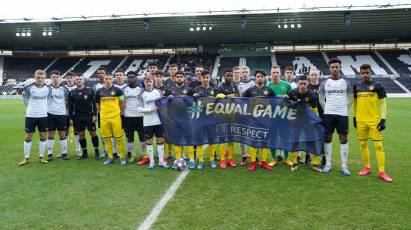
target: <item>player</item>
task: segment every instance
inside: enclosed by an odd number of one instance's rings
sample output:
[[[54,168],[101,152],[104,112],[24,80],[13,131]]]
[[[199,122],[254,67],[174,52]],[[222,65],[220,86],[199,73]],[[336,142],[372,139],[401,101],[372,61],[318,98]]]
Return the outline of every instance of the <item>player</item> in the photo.
[[[250,70],[248,66],[243,66],[241,69],[241,80],[238,84],[237,86],[239,91],[240,96],[244,96],[244,94],[246,91],[248,89],[254,86],[255,86],[255,81],[251,80],[250,77]],[[247,163],[247,158],[248,154],[246,152],[246,147],[244,144],[240,144],[240,149],[242,156],[241,166],[245,166]]]
[[[303,103],[307,105],[311,110],[314,113],[318,116],[317,103],[317,98],[314,92],[308,89],[308,83],[309,85],[308,79],[305,75],[301,75],[298,79],[298,88],[290,91],[287,96],[288,99],[297,103]],[[311,163],[313,171],[321,172],[320,164],[321,158],[317,155],[311,152],[311,159],[312,159]],[[291,171],[298,171],[298,152],[290,152],[289,157],[293,164],[291,167]]]
[[[181,71],[177,71],[175,74],[175,83],[174,87],[170,87],[169,89],[170,91],[171,97],[176,96],[191,96],[193,95],[193,91],[189,86],[185,84],[185,74]],[[193,169],[197,166],[195,166],[194,155],[194,146],[188,146],[187,148],[188,150],[190,162],[189,160],[189,169]],[[182,158],[183,150],[184,146],[178,146],[174,145],[174,148],[175,158],[178,159]]]
[[[227,96],[239,96],[239,92],[237,87],[235,83],[233,81],[233,74],[232,70],[228,69],[227,69],[225,70],[224,71],[224,82],[216,89],[217,93],[216,97],[219,98],[224,98]],[[224,144],[219,144],[218,148],[218,152],[220,156],[220,168],[224,170],[227,166],[227,162],[232,168],[236,167],[236,165],[233,158],[234,144],[233,142],[229,142],[231,143],[227,143],[228,148],[228,160],[226,163],[225,157],[225,153]]]
[[[88,158],[87,145],[85,134],[85,130],[87,129],[90,135],[95,154],[95,158],[96,160],[100,159],[99,148],[99,141],[97,136],[96,131],[97,111],[94,99],[95,97],[94,92],[90,87],[85,87],[85,82],[84,77],[81,73],[76,75],[76,84],[77,88],[69,93],[69,112],[70,122],[73,126],[75,130],[79,135],[79,140],[82,150],[82,154],[76,159],[80,160]]]
[[[256,70],[254,74],[255,74],[255,85],[247,89],[243,94],[244,97],[274,97],[276,96],[272,89],[266,86],[265,85],[265,79],[266,73],[262,70]],[[266,170],[271,171],[273,168],[267,164],[267,158],[269,150],[268,148],[259,148],[259,149],[251,147],[250,154],[251,162],[248,169],[251,172],[255,171],[257,164],[256,156],[257,154],[257,150],[260,150],[261,156],[261,162],[260,167]],[[243,155],[243,159],[244,161],[244,157]]]
[[[129,163],[134,163],[136,160],[136,156],[134,138],[134,134],[136,130],[139,137],[141,151],[140,152],[143,157],[146,152],[146,146],[144,133],[143,118],[143,114],[138,111],[138,107],[141,107],[139,99],[139,95],[142,93],[143,89],[138,86],[138,79],[134,76],[129,75],[127,85],[123,90],[125,99],[124,122],[125,123],[123,126],[126,134],[127,140],[128,150],[131,154],[131,158],[129,159]]]
[[[122,91],[118,88],[113,86],[113,79],[112,75],[106,74],[104,78],[104,87],[97,90],[95,98],[96,106],[100,114],[101,124],[101,138],[105,138],[106,142],[108,155],[108,159],[104,163],[104,165],[110,165],[114,163],[114,158],[112,150],[112,146],[111,137],[115,138],[117,143],[120,157],[120,164],[125,166],[126,162],[124,155],[124,144],[122,138],[123,134],[122,130],[121,117],[121,113],[124,109],[124,96]]]
[[[47,158],[44,156],[46,148],[47,143],[46,139],[47,121],[47,102],[51,96],[51,89],[45,84],[46,72],[43,70],[36,70],[34,75],[35,81],[34,83],[30,84],[24,88],[24,94],[23,96],[26,107],[25,124],[25,130],[24,153],[25,159],[18,164],[22,165],[26,165],[29,161],[32,142],[32,137],[35,130],[37,126],[40,138],[39,147],[40,163],[48,163]]]
[[[268,87],[273,90],[273,91],[277,97],[283,97],[283,96],[288,94],[288,93],[291,89],[291,85],[285,81],[281,80],[281,70],[280,66],[276,65],[273,65],[271,69],[271,78],[267,86]],[[269,166],[274,167],[277,163],[277,161],[281,161],[282,159],[281,155],[279,155],[277,159],[276,156],[276,151],[275,149],[271,149],[271,153],[272,159],[269,164]],[[286,164],[291,166],[292,165],[291,161],[287,160],[288,156],[288,152],[284,150],[284,156],[285,162]]]
[[[325,130],[324,151],[326,159],[326,164],[321,172],[327,173],[331,171],[332,142],[332,138],[335,128],[339,136],[340,143],[341,165],[341,172],[346,176],[350,176],[351,174],[347,166],[349,148],[348,143],[348,109],[351,105],[353,96],[352,87],[348,81],[341,77],[340,73],[341,71],[341,59],[333,58],[328,61],[331,76],[320,84],[319,101],[324,111],[324,117],[323,121]]]
[[[47,105],[47,115],[48,137],[47,143],[48,149],[48,161],[53,161],[54,136],[56,129],[60,138],[61,156],[62,160],[68,160],[67,149],[67,138],[66,134],[67,126],[67,116],[68,94],[68,89],[61,84],[61,76],[59,71],[55,70],[50,72],[52,81],[50,86],[51,90],[51,97]]]
[[[160,167],[168,168],[167,161],[164,161],[164,131],[157,111],[158,109],[155,104],[155,100],[156,100],[162,97],[161,91],[154,88],[154,80],[152,74],[147,74],[144,78],[144,82],[145,88],[142,92],[139,97],[140,102],[142,106],[137,108],[139,112],[143,113],[143,118],[144,132],[146,140],[147,149],[150,161],[148,169],[153,169],[155,166],[154,158],[153,141],[153,137],[155,136],[157,140],[157,150],[159,161],[158,163]]]
[[[211,79],[209,71],[205,70],[204,69],[201,73],[201,80],[202,84],[194,89],[193,92],[193,96],[196,97],[215,97],[216,95],[216,89],[210,85],[210,81]],[[209,147],[209,155],[210,167],[214,169],[218,167],[217,166],[215,162],[215,145],[213,144],[209,144],[208,149]],[[199,162],[198,166],[198,170],[202,170],[204,167],[204,146],[197,146],[196,151],[198,155]]]
[[[311,68],[308,74],[308,75],[310,82],[308,86],[308,89],[314,92],[316,96],[316,102],[317,106],[318,114],[321,119],[323,119],[323,116],[324,112],[322,108],[319,103],[318,97],[319,91],[320,82],[319,81],[320,75],[320,71],[314,68]],[[323,152],[323,150],[321,154],[322,156],[321,166],[324,166],[325,164],[325,157]],[[307,156],[305,163],[308,164],[310,160],[309,157],[309,155],[305,155]]]
[[[69,92],[73,90],[77,87],[75,81],[76,75],[74,72],[70,71],[67,74],[67,80],[65,86]],[[81,147],[79,141],[79,135],[73,128],[71,136],[72,135],[74,134],[74,142],[76,154],[77,156],[81,156]],[[66,113],[67,117],[66,121],[67,125],[66,136],[70,137],[70,126],[68,112],[68,107]]]
[[[124,75],[124,70],[120,68],[114,71],[115,82],[114,86],[120,88],[124,93],[124,88],[127,87],[127,83],[125,82]],[[112,138],[113,148],[113,154],[116,158],[118,156],[117,152],[119,151],[116,148],[115,138]],[[124,130],[124,115],[122,112],[121,117],[122,123],[122,127]],[[128,149],[127,151],[127,156],[130,160],[131,158],[131,153]]]
[[[99,79],[99,82],[93,86],[94,95],[96,96],[97,89],[98,90],[104,87],[104,78],[106,74],[106,71],[104,67],[99,67],[96,72]],[[103,150],[102,155],[101,153],[100,158],[105,158],[107,155],[106,144],[106,140],[105,138],[101,138],[101,142]],[[97,110],[98,127],[100,130],[100,138],[101,136],[101,121],[99,112]]]
[[[170,88],[174,87],[176,79],[176,74],[178,70],[178,68],[177,64],[170,64],[168,67],[168,78],[165,82],[166,87]]]
[[[354,126],[357,130],[357,135],[360,145],[360,150],[365,166],[359,173],[360,176],[368,175],[372,173],[368,146],[368,140],[370,137],[373,141],[379,170],[378,177],[384,181],[388,182],[392,182],[392,178],[385,172],[385,155],[382,144],[382,132],[386,127],[386,93],[384,87],[379,83],[371,79],[371,65],[365,64],[360,67],[360,73],[361,81],[353,86],[354,96],[354,115],[353,120]]]
[[[298,86],[296,82],[294,81],[294,77],[295,71],[293,67],[289,66],[287,68],[286,66],[284,73],[284,77],[285,81],[289,83],[291,87],[291,89],[296,89]]]
[[[238,85],[241,81],[242,74],[241,72],[241,68],[238,66],[236,66],[232,68],[233,76],[233,83],[235,83],[238,87]]]

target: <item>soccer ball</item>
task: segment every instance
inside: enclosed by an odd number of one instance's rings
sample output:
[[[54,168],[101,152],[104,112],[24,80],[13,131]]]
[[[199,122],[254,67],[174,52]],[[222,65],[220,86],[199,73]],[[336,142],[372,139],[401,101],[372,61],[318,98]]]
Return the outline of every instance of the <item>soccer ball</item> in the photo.
[[[176,171],[184,171],[186,168],[186,163],[184,159],[182,158],[178,159],[177,158],[174,162],[173,167]]]

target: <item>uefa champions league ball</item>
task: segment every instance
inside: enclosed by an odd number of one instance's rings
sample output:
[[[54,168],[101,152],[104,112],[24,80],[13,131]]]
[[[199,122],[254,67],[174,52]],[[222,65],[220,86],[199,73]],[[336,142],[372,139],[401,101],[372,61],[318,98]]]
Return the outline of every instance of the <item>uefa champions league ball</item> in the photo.
[[[184,159],[182,158],[178,159],[177,158],[174,162],[173,168],[177,171],[184,171],[186,168],[186,163]]]

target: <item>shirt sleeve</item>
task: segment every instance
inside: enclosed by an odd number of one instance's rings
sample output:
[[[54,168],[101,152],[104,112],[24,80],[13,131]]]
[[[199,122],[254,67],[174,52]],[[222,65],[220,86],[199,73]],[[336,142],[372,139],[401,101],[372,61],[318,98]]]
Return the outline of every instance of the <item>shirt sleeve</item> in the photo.
[[[320,105],[324,110],[325,106],[325,100],[326,102],[325,93],[325,82],[328,80],[323,81],[320,85],[319,90],[319,103]]]
[[[73,118],[73,108],[74,110],[73,101],[72,95],[74,92],[74,90],[70,92],[68,96],[69,113],[70,120],[71,119]]]
[[[347,82],[347,107],[350,108],[353,102],[353,88],[349,81],[348,80],[344,80]]]
[[[100,103],[100,89],[96,91],[95,99],[95,103]]]
[[[27,107],[29,100],[30,96],[30,92],[31,88],[32,85],[29,85],[25,87],[23,91],[23,95],[24,103]]]

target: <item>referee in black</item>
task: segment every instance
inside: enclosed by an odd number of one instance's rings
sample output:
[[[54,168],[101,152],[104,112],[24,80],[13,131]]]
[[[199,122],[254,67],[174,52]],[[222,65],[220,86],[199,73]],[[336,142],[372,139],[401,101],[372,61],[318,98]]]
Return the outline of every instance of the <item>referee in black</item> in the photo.
[[[76,82],[77,88],[73,90],[69,94],[69,110],[70,124],[74,126],[75,131],[79,133],[79,139],[80,145],[82,149],[82,155],[78,157],[79,160],[88,158],[87,147],[87,142],[85,137],[85,133],[86,127],[89,132],[95,152],[95,159],[100,159],[99,150],[99,144],[98,137],[96,133],[96,116],[97,112],[96,105],[94,99],[94,93],[92,89],[88,87],[85,87],[85,82],[84,78],[82,74],[77,74],[76,78]]]

